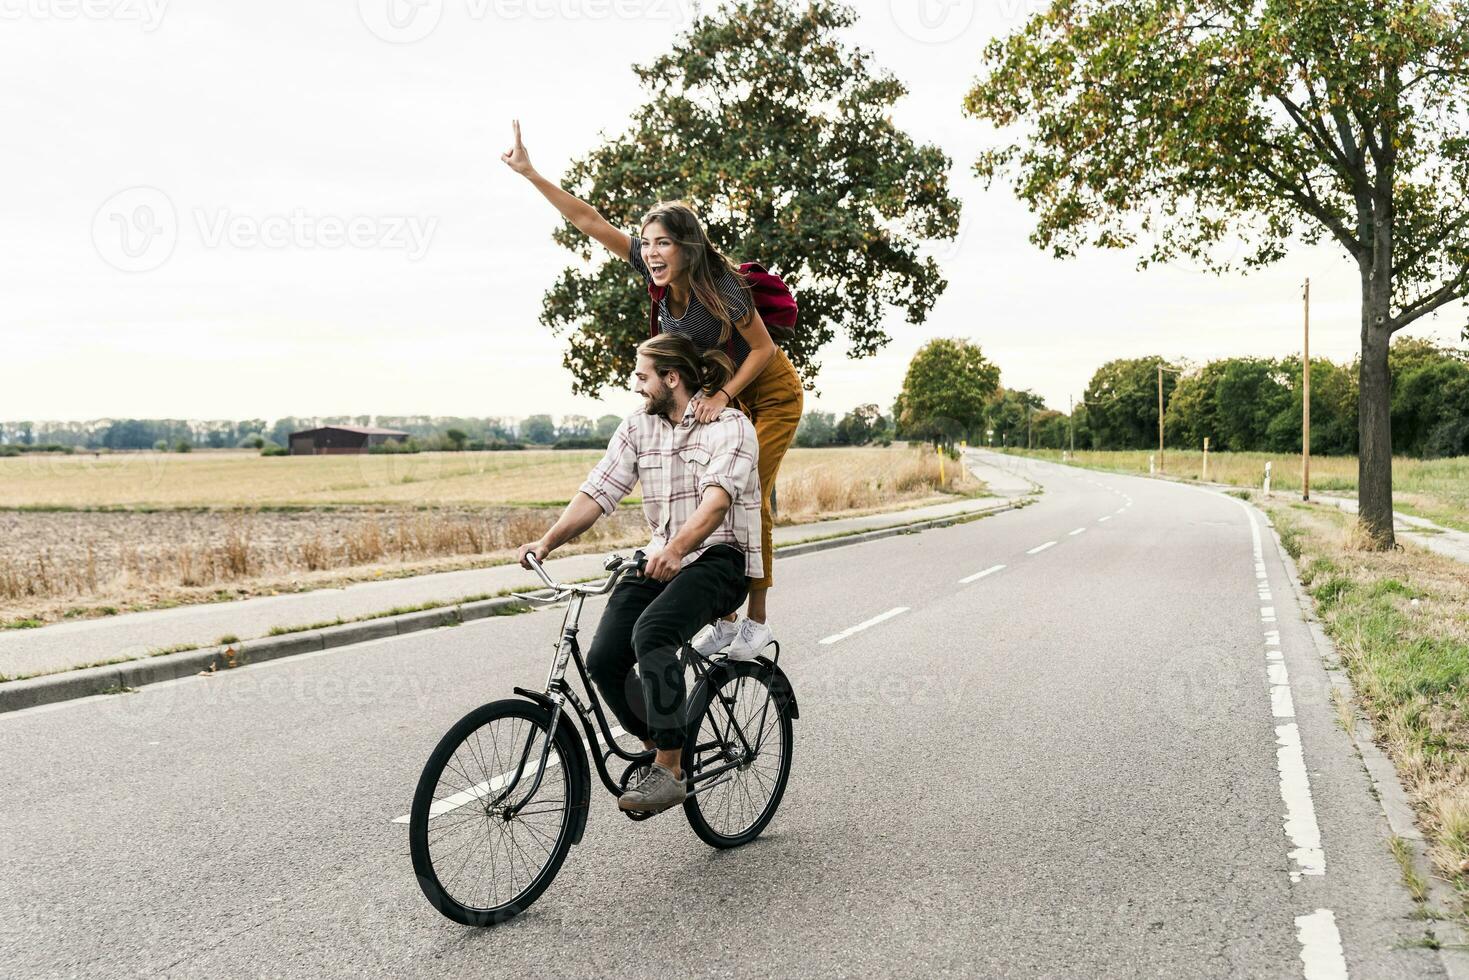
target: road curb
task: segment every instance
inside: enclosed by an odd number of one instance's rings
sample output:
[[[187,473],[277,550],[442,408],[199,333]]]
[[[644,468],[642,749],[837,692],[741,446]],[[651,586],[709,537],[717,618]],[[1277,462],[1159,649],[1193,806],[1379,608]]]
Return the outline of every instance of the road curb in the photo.
[[[1371,783],[1376,800],[1391,833],[1407,841],[1413,854],[1415,870],[1424,881],[1433,904],[1452,915],[1458,907],[1456,897],[1446,883],[1435,874],[1425,838],[1418,826],[1409,796],[1393,761],[1378,745],[1376,733],[1369,719],[1358,709],[1354,687],[1342,664],[1341,656],[1317,615],[1314,599],[1301,581],[1297,564],[1285,546],[1268,513],[1246,501],[1260,515],[1275,541],[1278,555],[1285,569],[1299,608],[1304,614],[1317,656],[1334,690],[1351,708],[1355,728],[1349,735]],[[1452,980],[1469,980],[1469,951],[1452,947],[1463,943],[1465,936],[1459,935],[1455,944],[1436,934],[1441,922],[1431,920],[1426,923],[1442,944],[1437,952],[1445,973]],[[1442,924],[1446,929],[1454,926],[1451,920]]]
[[[529,604],[513,597],[497,597],[234,643],[131,660],[116,664],[70,670],[0,684],[0,714],[53,703],[104,694],[118,694],[148,684],[212,672],[399,635],[460,624],[489,617],[528,611]],[[855,545],[888,537],[970,522],[1029,504],[1033,496],[998,501],[995,506],[955,515],[790,545],[776,550],[777,559]]]
[[[500,597],[274,636],[127,661],[121,663],[59,672],[0,684],[0,714],[51,703],[104,694],[117,694],[148,684],[217,671],[399,635],[529,610],[527,602],[511,597]]]

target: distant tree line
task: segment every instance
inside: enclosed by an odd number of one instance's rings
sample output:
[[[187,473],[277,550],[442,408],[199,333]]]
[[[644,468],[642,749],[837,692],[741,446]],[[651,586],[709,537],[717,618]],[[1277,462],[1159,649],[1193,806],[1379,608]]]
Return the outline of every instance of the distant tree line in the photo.
[[[1199,448],[1207,436],[1213,449],[1291,453],[1302,450],[1302,364],[1299,356],[1280,358],[1226,358],[1195,366],[1170,364],[1157,357],[1109,361],[1096,371],[1073,418],[1078,448],[1133,449],[1156,447],[1158,436],[1158,366],[1163,367],[1165,445]],[[1469,455],[1469,360],[1464,353],[1419,338],[1399,337],[1389,349],[1391,431],[1394,455],[1433,457]],[[1314,454],[1349,455],[1358,453],[1358,365],[1311,358],[1311,446]]]
[[[167,450],[287,447],[290,433],[330,425],[369,426],[407,431],[414,448],[449,450],[503,448],[524,444],[561,447],[604,446],[623,417],[609,414],[595,420],[579,415],[562,416],[559,423],[549,414],[540,414],[521,419],[498,417],[386,416],[359,415],[355,416],[285,417],[268,422],[264,420],[103,419],[77,422],[20,420],[0,422],[0,447],[11,447],[11,452],[29,451]]]
[[[895,437],[950,445],[962,439],[972,444],[1061,449],[1147,449],[1158,444],[1159,378],[1161,368],[1165,446],[1200,448],[1206,436],[1213,450],[1300,452],[1302,441],[1302,367],[1300,358],[1225,358],[1198,365],[1169,362],[1158,356],[1108,361],[1097,369],[1070,415],[1050,408],[1032,391],[1003,387],[998,368],[985,359],[978,346],[962,340],[934,340],[915,354],[894,407]],[[1395,454],[1422,457],[1469,455],[1469,355],[1422,339],[1399,337],[1389,349],[1392,442]],[[1311,439],[1313,453],[1350,456],[1358,451],[1358,365],[1311,358]]]
[[[835,413],[818,411],[806,412],[799,423],[795,439],[796,447],[813,448],[831,446],[863,446],[870,445],[889,446],[893,440],[893,420],[883,414],[877,404],[869,403],[857,407],[838,419]]]

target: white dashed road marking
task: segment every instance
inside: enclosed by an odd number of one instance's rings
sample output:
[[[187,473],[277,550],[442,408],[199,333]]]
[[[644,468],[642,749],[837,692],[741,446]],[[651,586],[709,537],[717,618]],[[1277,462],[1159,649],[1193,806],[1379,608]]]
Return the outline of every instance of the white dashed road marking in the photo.
[[[1049,541],[1027,551],[1027,554],[1034,555],[1039,553],[1057,544],[1057,541]]]
[[[990,567],[984,570],[959,580],[959,584],[967,584],[997,572],[1005,568],[1005,565],[999,564]]]
[[[1085,527],[1079,527],[1069,532],[1068,536],[1075,536],[1080,534],[1086,531],[1088,529]]]
[[[835,643],[847,638],[856,633],[881,623],[905,612],[909,611],[909,607],[898,607],[872,618],[831,636],[821,639],[819,643],[825,645]]]
[[[1295,917],[1298,940],[1302,947],[1300,957],[1303,962],[1305,980],[1346,980],[1348,974],[1343,953],[1340,935],[1335,922],[1334,913],[1328,909],[1317,909],[1314,913]]]

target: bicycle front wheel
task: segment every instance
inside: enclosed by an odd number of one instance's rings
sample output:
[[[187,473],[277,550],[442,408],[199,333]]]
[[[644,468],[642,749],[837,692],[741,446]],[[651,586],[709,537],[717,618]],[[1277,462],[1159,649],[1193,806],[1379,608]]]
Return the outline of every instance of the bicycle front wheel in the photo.
[[[564,728],[553,736],[549,730],[550,712],[538,704],[513,698],[480,706],[455,724],[434,749],[419,779],[410,816],[410,851],[417,880],[430,903],[448,918],[466,925],[490,926],[524,911],[548,887],[572,846],[575,809],[587,805],[578,795],[566,761],[582,750]]]
[[[792,717],[785,691],[776,690],[784,675],[758,661],[725,663],[709,677],[686,735],[683,768],[696,778],[684,808],[694,832],[712,847],[729,848],[745,844],[757,837],[772,819],[785,790],[792,764],[793,740]]]

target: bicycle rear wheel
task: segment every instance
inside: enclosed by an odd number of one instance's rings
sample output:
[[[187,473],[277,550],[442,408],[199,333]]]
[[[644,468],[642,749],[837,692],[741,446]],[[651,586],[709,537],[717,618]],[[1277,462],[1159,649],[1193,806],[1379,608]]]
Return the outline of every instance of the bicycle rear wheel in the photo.
[[[791,769],[794,727],[785,692],[777,689],[784,676],[767,665],[756,661],[723,663],[700,688],[706,693],[695,701],[697,707],[686,736],[683,769],[694,776],[722,769],[717,775],[695,782],[683,807],[696,835],[712,846],[726,849],[748,843],[760,834],[773,817],[783,795]]]
[[[585,809],[566,761],[582,749],[563,728],[556,734],[535,796],[527,802],[549,733],[550,713],[540,705],[514,698],[480,706],[451,727],[432,753],[419,780],[410,815],[410,850],[417,879],[428,901],[446,917],[466,925],[490,926],[524,911],[546,889],[564,861],[575,835],[573,825],[577,806]]]

